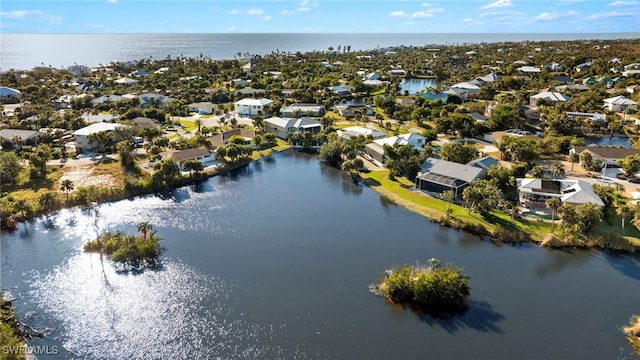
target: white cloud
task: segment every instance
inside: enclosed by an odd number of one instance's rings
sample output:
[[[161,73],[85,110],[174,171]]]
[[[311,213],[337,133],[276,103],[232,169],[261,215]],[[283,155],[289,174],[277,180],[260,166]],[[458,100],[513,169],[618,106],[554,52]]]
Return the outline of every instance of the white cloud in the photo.
[[[597,13],[592,15],[587,18],[587,20],[594,20],[606,18],[626,17],[629,16],[629,17],[634,16],[640,16],[640,13],[636,12],[632,12],[626,11],[627,12],[615,11],[616,10],[608,12],[602,13]]]
[[[411,18],[422,18],[431,17],[434,15],[431,13],[423,11],[418,11],[420,12],[416,12],[411,15]]]
[[[546,21],[551,20],[558,18],[559,14],[555,13],[544,12],[532,19],[535,21],[540,20]]]
[[[281,13],[283,15],[292,15],[296,12],[289,10],[282,10]]]
[[[503,8],[506,7],[513,7],[513,2],[512,4],[511,0],[498,0],[496,1],[481,7],[480,9]]]
[[[248,11],[247,9],[247,14],[250,15],[261,15],[263,14],[263,10],[261,9],[249,9]]]
[[[465,23],[469,23],[473,22],[473,19],[472,18],[466,18],[461,21]]]
[[[316,1],[304,0],[300,2],[299,5],[300,8],[304,8],[319,7],[319,3]]]
[[[427,2],[425,2],[420,5],[423,7],[430,7],[433,5]]]
[[[608,7],[625,6],[631,6],[640,4],[639,2],[635,1],[615,1],[613,2],[612,2],[607,5]]]
[[[57,24],[62,22],[62,18],[56,15],[52,15],[40,10],[14,10],[7,12],[0,12],[0,17],[8,19],[29,20],[36,21],[40,21],[47,22],[51,24]]]
[[[298,12],[306,12],[311,10],[311,8],[309,7],[300,7],[295,10]]]
[[[120,1],[118,0],[108,0],[108,3],[112,4],[116,4]]]
[[[245,10],[243,9],[232,9],[230,12],[230,14],[234,15],[238,15],[243,14]]]
[[[266,16],[265,16],[260,19],[263,21],[268,21],[272,19],[272,16],[268,16],[270,15]]]
[[[261,15],[263,14],[263,10],[261,9],[252,8],[250,9],[232,9],[230,12],[230,14],[235,15],[241,15],[245,14],[250,15]]]
[[[409,15],[406,12],[402,11],[392,11],[390,14],[391,17],[405,17]]]
[[[566,6],[575,4],[583,2],[585,0],[563,0],[558,2],[554,5],[559,6]]]

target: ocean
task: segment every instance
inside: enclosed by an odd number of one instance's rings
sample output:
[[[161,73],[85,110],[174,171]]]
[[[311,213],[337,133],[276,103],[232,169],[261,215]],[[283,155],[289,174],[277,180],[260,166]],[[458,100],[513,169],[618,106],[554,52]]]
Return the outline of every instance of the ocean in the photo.
[[[28,70],[38,66],[50,66],[54,68],[66,68],[74,64],[92,66],[108,63],[112,61],[128,61],[146,58],[157,59],[182,56],[187,57],[207,57],[213,59],[230,59],[246,53],[257,55],[264,55],[275,51],[293,52],[324,51],[331,47],[350,46],[352,51],[398,46],[458,45],[474,43],[512,41],[581,40],[635,38],[640,38],[640,32],[625,33],[516,33],[492,34],[470,33],[443,33],[439,34],[419,33],[408,34],[396,33],[365,33],[296,34],[268,33],[248,34],[244,33],[206,34],[12,34],[0,34],[0,71],[17,70]]]

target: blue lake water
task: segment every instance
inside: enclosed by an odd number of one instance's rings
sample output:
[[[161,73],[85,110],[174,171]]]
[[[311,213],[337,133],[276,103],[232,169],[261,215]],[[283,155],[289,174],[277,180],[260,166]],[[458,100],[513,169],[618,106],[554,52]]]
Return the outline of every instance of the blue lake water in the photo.
[[[402,79],[399,85],[400,88],[398,93],[402,95],[406,94],[413,95],[421,92],[429,88],[436,88],[436,83],[434,79],[429,79],[412,78],[408,79]]]
[[[631,358],[630,348],[620,329],[634,313],[640,313],[640,261],[635,257],[598,252],[546,250],[533,245],[499,246],[457,230],[441,227],[386,200],[373,190],[353,183],[349,176],[318,162],[315,156],[289,151],[252,164],[232,174],[166,192],[162,194],[98,205],[91,209],[68,209],[21,225],[15,233],[3,233],[0,238],[2,287],[11,290],[18,318],[39,329],[52,329],[45,339],[32,341],[32,345],[59,346],[59,356],[38,356],[42,359],[66,358],[197,359],[421,359],[426,356],[436,359],[599,359]],[[454,317],[421,317],[370,293],[367,287],[379,279],[383,271],[395,265],[425,261],[432,257],[464,267],[471,279],[472,295],[469,310]],[[110,262],[80,250],[83,244],[105,229],[133,232],[140,221],[150,221],[166,247],[160,268],[139,273],[119,272]]]

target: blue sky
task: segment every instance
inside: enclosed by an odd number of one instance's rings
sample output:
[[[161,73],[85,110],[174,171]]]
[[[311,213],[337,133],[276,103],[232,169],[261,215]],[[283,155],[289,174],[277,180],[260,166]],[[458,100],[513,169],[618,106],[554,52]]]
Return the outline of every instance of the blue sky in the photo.
[[[542,32],[565,33],[640,32],[640,0],[523,0],[421,1],[398,0],[394,1],[358,0],[345,1],[315,0],[292,1],[288,0],[253,1],[97,0],[55,1],[1,0],[0,5],[0,32],[5,33],[225,33],[233,32],[252,33],[327,33],[340,32],[381,33],[424,32],[447,33],[538,33]]]

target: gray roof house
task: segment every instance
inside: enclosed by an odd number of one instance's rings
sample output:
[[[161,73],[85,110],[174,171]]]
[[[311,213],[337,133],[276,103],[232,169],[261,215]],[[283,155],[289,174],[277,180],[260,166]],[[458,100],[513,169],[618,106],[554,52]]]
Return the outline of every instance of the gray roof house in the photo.
[[[12,141],[19,138],[23,144],[24,144],[30,141],[33,141],[40,137],[43,134],[41,132],[32,130],[12,129],[2,129],[0,132],[0,138],[4,139],[8,141]]]
[[[632,149],[620,147],[596,146],[575,146],[568,152],[573,153],[578,153],[580,156],[583,152],[587,152],[591,153],[594,159],[601,159],[603,163],[609,166],[618,166],[617,161],[623,159],[628,156],[640,154],[640,149]],[[580,163],[582,166],[582,158],[580,158]]]
[[[141,128],[154,128],[158,129],[160,128],[160,124],[159,124],[153,119],[148,118],[144,117],[137,117],[131,120],[131,122],[135,125]]]
[[[455,199],[461,198],[463,190],[476,180],[486,176],[486,170],[478,166],[467,164],[462,164],[435,158],[428,158],[422,166],[422,170],[415,180],[415,184],[416,188],[424,191],[435,193],[441,193],[447,190],[452,190]]]
[[[522,206],[531,209],[546,209],[546,201],[551,198],[559,198],[563,204],[578,205],[588,203],[593,203],[603,208],[604,204],[600,197],[595,193],[591,185],[583,181],[575,180],[552,180],[532,178],[518,178],[516,180],[519,196],[519,201]]]
[[[324,106],[319,104],[301,103],[296,103],[282,108],[281,107],[280,114],[283,117],[298,117],[307,116],[320,117],[324,115]]]
[[[501,164],[498,161],[493,158],[489,156],[485,156],[487,157],[480,158],[467,163],[467,165],[475,166],[481,168],[485,170],[487,170],[492,166]]]
[[[186,161],[191,160],[196,160],[202,162],[206,167],[206,164],[215,160],[215,154],[209,150],[204,148],[191,148],[193,149],[178,150],[171,153],[170,157],[174,158],[178,163],[181,170],[184,170],[183,166]]]
[[[8,87],[0,87],[0,102],[5,103],[19,103],[21,99],[21,92],[18,90]]]
[[[205,114],[213,114],[215,110],[216,106],[216,105],[210,102],[199,102],[197,103],[192,103],[188,105],[188,110],[191,112],[195,112],[202,115]]]
[[[273,133],[278,137],[282,139],[287,139],[288,133],[301,134],[305,132],[309,132],[313,134],[320,133],[322,126],[320,122],[309,118],[303,118],[297,119],[274,117],[264,119],[265,129],[267,131]]]

